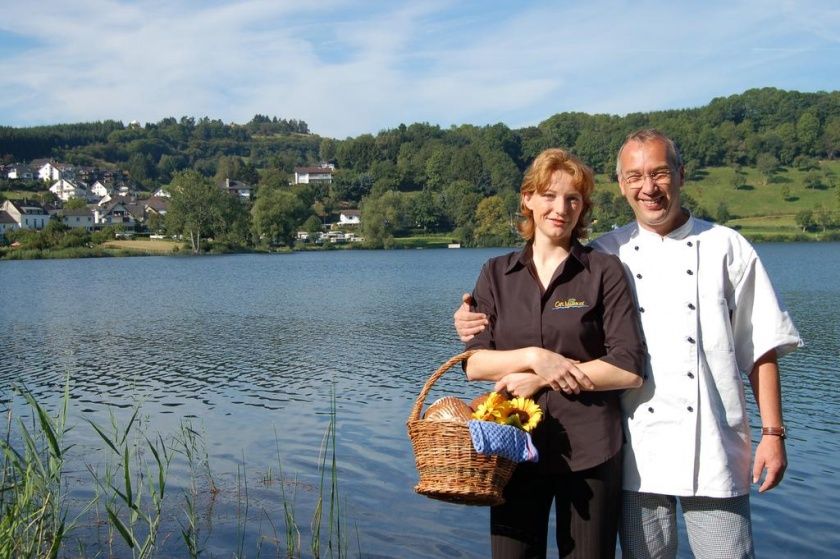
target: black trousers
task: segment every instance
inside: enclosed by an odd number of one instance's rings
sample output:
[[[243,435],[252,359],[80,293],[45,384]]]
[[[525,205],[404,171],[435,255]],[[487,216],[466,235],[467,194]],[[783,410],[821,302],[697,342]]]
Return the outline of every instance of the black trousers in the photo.
[[[548,525],[552,503],[555,507],[557,544],[560,557],[587,558],[614,558],[619,514],[621,507],[621,487],[622,459],[620,452],[605,463],[587,470],[555,475],[539,474],[533,464],[523,463],[518,466],[504,492],[506,503],[491,508],[491,545],[493,559],[532,558],[546,558]]]

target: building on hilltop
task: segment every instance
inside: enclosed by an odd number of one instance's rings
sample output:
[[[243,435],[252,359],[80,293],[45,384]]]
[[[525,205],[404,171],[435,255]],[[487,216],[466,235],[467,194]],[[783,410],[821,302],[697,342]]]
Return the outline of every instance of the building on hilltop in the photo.
[[[294,174],[293,184],[305,184],[320,183],[331,184],[335,168],[334,164],[322,163],[318,166],[314,167],[295,167]]]

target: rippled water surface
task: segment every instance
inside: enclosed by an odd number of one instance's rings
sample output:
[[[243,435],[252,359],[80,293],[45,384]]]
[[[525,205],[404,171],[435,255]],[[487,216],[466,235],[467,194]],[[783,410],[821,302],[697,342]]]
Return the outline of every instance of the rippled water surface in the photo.
[[[71,448],[68,469],[73,502],[81,503],[92,495],[87,467],[99,467],[105,455],[100,441],[84,419],[102,423],[125,421],[139,402],[143,427],[148,433],[175,434],[185,418],[203,434],[219,494],[201,491],[199,503],[207,556],[229,557],[243,545],[249,556],[275,556],[274,530],[283,535],[281,488],[294,500],[304,550],[309,546],[309,524],[319,488],[319,448],[328,423],[331,387],[335,386],[338,423],[338,459],[342,512],[351,527],[351,555],[409,558],[489,556],[487,509],[446,505],[413,494],[416,473],[404,423],[423,383],[443,361],[462,350],[451,329],[451,315],[462,291],[471,289],[482,263],[503,250],[345,251],[268,256],[260,255],[0,262],[0,405],[26,411],[11,391],[12,384],[24,384],[54,410],[68,374],[70,379]],[[840,306],[840,244],[764,244],[757,247],[809,347],[782,360],[790,468],[781,487],[752,501],[758,553],[770,557],[832,556],[839,549],[840,479],[835,472],[840,453],[839,327],[835,316]],[[171,514],[163,525],[162,556],[184,555],[179,533],[180,492],[190,477],[182,460],[176,459],[170,472]],[[457,370],[439,380],[429,399],[451,393],[469,399],[483,387],[467,385]],[[108,539],[98,523],[89,520],[77,533],[94,551]],[[288,482],[279,484],[278,467],[282,468]]]

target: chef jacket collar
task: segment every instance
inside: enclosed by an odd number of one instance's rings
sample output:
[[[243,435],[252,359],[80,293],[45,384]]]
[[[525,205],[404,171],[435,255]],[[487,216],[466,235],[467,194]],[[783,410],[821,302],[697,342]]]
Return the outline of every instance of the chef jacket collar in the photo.
[[[532,252],[533,250],[533,242],[528,242],[519,253],[516,258],[512,260],[505,271],[505,275],[517,270],[526,267],[532,262],[533,258]],[[571,242],[570,255],[580,262],[587,271],[589,271],[589,257],[588,253],[580,242],[576,239]]]

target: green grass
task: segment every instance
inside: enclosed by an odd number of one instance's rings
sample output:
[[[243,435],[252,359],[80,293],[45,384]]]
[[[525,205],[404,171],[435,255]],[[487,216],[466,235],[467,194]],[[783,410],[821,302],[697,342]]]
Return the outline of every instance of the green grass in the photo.
[[[746,175],[746,188],[735,189],[731,181],[735,173],[734,169],[726,167],[716,167],[701,170],[698,177],[687,181],[685,189],[700,205],[713,214],[720,203],[725,203],[733,219],[774,216],[783,217],[793,224],[793,218],[798,211],[821,206],[840,211],[840,196],[838,196],[838,187],[825,184],[822,189],[810,189],[805,187],[805,179],[807,172],[792,168],[784,168],[768,183],[755,168],[742,168]],[[826,168],[840,178],[840,161],[823,161],[818,172],[822,174]],[[785,227],[785,223],[780,221],[780,226]],[[787,197],[783,196],[787,189]]]
[[[94,247],[73,247],[61,249],[28,249],[4,247],[0,249],[0,259],[17,260],[53,259],[74,258],[120,257],[137,256],[145,255],[137,251],[122,249],[112,249],[96,246]]]
[[[401,248],[405,249],[416,248],[447,248],[448,243],[457,243],[457,240],[452,233],[439,233],[433,234],[416,235],[408,237],[400,237],[394,239],[394,248]]]

